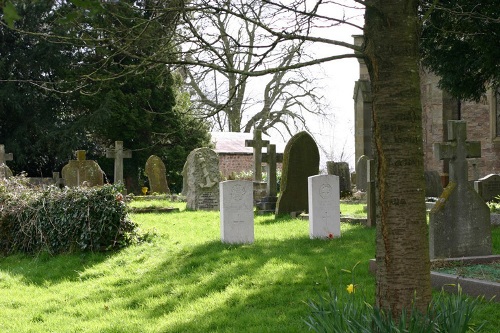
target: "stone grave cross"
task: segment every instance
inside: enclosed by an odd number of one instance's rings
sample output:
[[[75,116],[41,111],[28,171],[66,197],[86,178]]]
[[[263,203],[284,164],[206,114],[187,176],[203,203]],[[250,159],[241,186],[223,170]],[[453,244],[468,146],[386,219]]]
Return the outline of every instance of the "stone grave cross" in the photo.
[[[252,140],[245,140],[245,147],[253,147],[253,155],[254,159],[253,172],[254,181],[262,181],[262,148],[269,144],[269,140],[262,140],[262,131],[259,129],[254,129],[254,136]]]
[[[0,179],[9,177],[10,171],[4,162],[13,160],[13,154],[11,153],[5,153],[5,148],[3,144],[0,144]]]
[[[106,149],[106,158],[114,158],[114,184],[120,183],[119,182],[123,184],[123,158],[132,158],[132,152],[129,150],[123,150],[123,141],[115,141],[115,148],[110,148]]]
[[[278,156],[276,153],[276,145],[272,144],[267,144],[267,153],[262,153],[262,162],[267,163],[267,182],[266,195],[269,197],[273,197],[277,196],[277,163],[283,163],[283,156],[281,155]]]
[[[448,142],[434,144],[435,157],[441,160],[450,159],[450,183],[443,191],[439,199],[429,213],[429,247],[431,259],[474,256],[491,255],[492,250],[490,212],[484,201],[468,183],[468,167],[467,158],[474,157],[480,157],[480,142],[466,142],[466,121],[448,121]]]
[[[468,182],[468,167],[467,158],[474,158],[481,157],[481,144],[477,141],[466,141],[466,123],[463,121],[448,121],[448,142],[440,143],[434,143],[433,149],[435,157],[440,160],[449,159],[450,163],[449,171],[450,181],[453,181],[461,185]]]

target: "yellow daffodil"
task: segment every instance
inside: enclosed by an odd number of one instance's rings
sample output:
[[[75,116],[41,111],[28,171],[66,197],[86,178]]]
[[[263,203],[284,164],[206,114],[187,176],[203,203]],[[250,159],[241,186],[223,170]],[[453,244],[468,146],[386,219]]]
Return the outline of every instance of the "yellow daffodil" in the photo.
[[[349,284],[346,289],[349,294],[354,293],[355,291],[355,286],[353,284]]]

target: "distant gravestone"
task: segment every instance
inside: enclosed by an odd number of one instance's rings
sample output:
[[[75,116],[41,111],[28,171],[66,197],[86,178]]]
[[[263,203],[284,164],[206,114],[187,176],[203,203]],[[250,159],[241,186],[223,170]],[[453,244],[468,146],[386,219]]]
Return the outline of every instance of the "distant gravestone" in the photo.
[[[269,144],[269,140],[262,140],[262,131],[259,129],[254,129],[254,136],[252,140],[245,140],[245,147],[253,147],[253,178],[254,181],[259,182],[262,180],[262,148]]]
[[[232,180],[226,181],[220,183],[220,223],[221,239],[223,243],[237,244],[254,243],[254,226],[253,203],[253,183],[250,181]]]
[[[92,160],[86,160],[86,152],[83,150],[78,150],[76,153],[77,160],[70,160],[67,165],[63,166],[61,174],[64,181],[64,185],[69,187],[88,186],[102,186],[104,182],[103,179],[104,174],[97,162]]]
[[[106,149],[106,158],[114,158],[114,183],[116,184],[120,183],[124,184],[123,177],[123,158],[132,158],[132,152],[129,150],[123,150],[123,141],[115,141],[115,147]]]
[[[484,201],[468,182],[468,167],[467,158],[480,156],[481,149],[480,142],[466,142],[466,121],[448,121],[448,142],[434,144],[434,153],[437,159],[448,159],[450,163],[450,181],[437,202],[430,212],[429,237],[430,258],[443,258],[491,255],[492,250],[490,212],[488,207]]]
[[[426,187],[425,191],[426,195],[426,197],[439,197],[441,194],[443,190],[440,173],[436,171],[425,171],[424,174]]]
[[[256,199],[255,187],[254,183],[254,200],[256,200],[256,207],[259,214],[268,213],[275,213],[276,209],[277,197],[277,162],[283,163],[283,155],[278,156],[276,153],[276,146],[273,144],[267,144],[267,153],[262,154],[262,162],[266,163],[267,178],[266,187],[266,191],[264,196],[260,196]]]
[[[482,198],[486,201],[499,201],[498,196],[500,196],[500,175],[496,174],[490,174],[474,182],[475,189]]]
[[[295,135],[290,139],[285,148],[283,160],[281,184],[281,195],[279,196],[276,208],[276,215],[287,214],[294,212],[308,211],[308,177],[319,174],[319,162],[320,160],[319,151],[315,141],[308,133],[304,131]]]
[[[166,167],[161,158],[155,155],[151,155],[146,162],[145,169],[145,173],[148,178],[149,184],[149,192],[152,193],[166,194],[170,194],[170,192],[167,181],[166,176]]]
[[[370,159],[365,155],[361,155],[356,164],[356,186],[358,191],[366,191],[367,187],[367,161]]]
[[[207,148],[197,148],[191,152],[188,156],[183,173],[184,177],[184,186],[183,193],[185,193],[187,204],[187,209],[194,210],[219,210],[219,184],[220,178],[219,165],[219,161],[217,153],[211,149]]]
[[[327,171],[329,175],[335,175],[339,177],[339,183],[340,197],[346,197],[352,195],[351,184],[351,177],[349,168],[349,164],[346,162],[341,162],[327,161]]]
[[[339,177],[334,175],[317,175],[308,177],[309,221],[309,234],[311,239],[316,238],[329,238],[340,237],[340,207],[339,184]]]

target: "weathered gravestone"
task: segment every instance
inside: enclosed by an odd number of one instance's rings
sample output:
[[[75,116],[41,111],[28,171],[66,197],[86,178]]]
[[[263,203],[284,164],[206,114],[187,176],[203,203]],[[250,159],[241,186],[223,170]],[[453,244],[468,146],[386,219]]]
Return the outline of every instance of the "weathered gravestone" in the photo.
[[[480,142],[466,142],[466,121],[448,121],[448,142],[434,144],[434,153],[437,159],[449,159],[450,164],[449,168],[450,182],[444,190],[436,204],[430,211],[429,237],[431,258],[442,258],[491,255],[492,251],[491,235],[490,212],[484,201],[468,182],[468,168],[467,157],[480,157]]]
[[[0,179],[12,177],[13,176],[12,172],[8,166],[6,165],[6,161],[10,161],[13,160],[13,154],[11,153],[5,153],[5,148],[3,144],[0,144]]]
[[[253,203],[253,183],[250,181],[233,180],[220,182],[220,223],[221,239],[223,243],[239,244],[246,243],[254,243],[254,226]]]
[[[341,162],[327,161],[326,163],[327,167],[327,171],[329,175],[335,175],[339,177],[339,183],[340,197],[346,197],[352,195],[351,184],[351,177],[349,168],[349,164],[346,162]]]
[[[106,158],[114,158],[114,183],[116,184],[120,183],[124,184],[123,177],[123,158],[132,158],[132,152],[129,150],[123,150],[123,141],[115,141],[115,147],[106,149]]]
[[[309,234],[311,239],[316,238],[332,238],[340,236],[340,206],[339,183],[339,177],[335,175],[317,175],[308,177],[308,192],[309,214]]]
[[[219,165],[219,161],[217,153],[211,149],[207,148],[197,148],[189,154],[183,170],[184,182],[184,186],[183,193],[186,197],[187,203],[187,209],[196,210],[219,210],[219,185],[220,178]]]
[[[436,171],[425,171],[424,173],[426,189],[425,188],[425,193],[426,197],[438,197],[442,194],[443,188],[440,174]]]
[[[148,178],[149,184],[149,189],[150,193],[166,194],[170,194],[170,192],[167,181],[166,176],[166,169],[165,165],[161,159],[155,155],[151,155],[146,162],[145,169],[145,173]]]
[[[76,153],[77,160],[70,160],[67,165],[64,166],[61,173],[65,186],[71,187],[84,186],[103,186],[103,178],[104,174],[97,162],[92,160],[86,160],[86,152],[83,150],[78,150]]]
[[[279,196],[276,208],[276,215],[287,214],[294,212],[308,211],[308,177],[319,174],[319,162],[320,160],[319,151],[315,141],[307,132],[303,131],[293,136],[286,145],[284,153],[283,162],[281,184],[281,195]]]
[[[356,164],[356,186],[358,191],[366,191],[367,187],[367,161],[370,159],[365,155],[361,155]]]
[[[269,140],[262,140],[262,131],[259,129],[254,129],[254,136],[252,140],[245,140],[245,147],[253,147],[253,177],[254,185],[253,183],[254,191],[254,201],[256,202],[265,196],[266,192],[266,183],[262,182],[262,165],[263,159],[262,148],[269,144]]]
[[[500,175],[496,174],[490,174],[474,182],[474,188],[482,198],[486,201],[499,201],[500,191]]]

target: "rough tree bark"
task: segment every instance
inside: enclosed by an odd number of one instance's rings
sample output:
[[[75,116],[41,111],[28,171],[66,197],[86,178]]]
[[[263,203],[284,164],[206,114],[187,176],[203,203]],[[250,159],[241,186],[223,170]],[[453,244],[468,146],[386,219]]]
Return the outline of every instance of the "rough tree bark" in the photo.
[[[422,130],[422,111],[420,99],[419,60],[419,25],[417,13],[418,0],[367,0],[365,19],[365,54],[370,73],[373,99],[374,147],[377,158],[376,174],[377,182],[377,248],[376,252],[377,270],[376,306],[391,311],[397,318],[403,308],[410,308],[413,301],[421,311],[425,311],[431,297],[430,268],[425,208]]]

